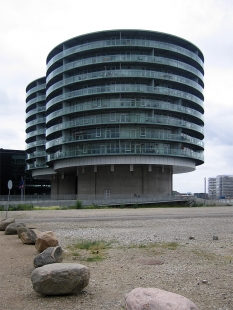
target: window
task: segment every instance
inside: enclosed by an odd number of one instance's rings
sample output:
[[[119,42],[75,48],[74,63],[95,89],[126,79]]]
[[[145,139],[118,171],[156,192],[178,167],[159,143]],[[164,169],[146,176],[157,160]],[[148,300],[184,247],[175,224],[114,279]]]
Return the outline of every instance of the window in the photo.
[[[96,128],[96,137],[101,137],[101,128]]]
[[[109,189],[105,189],[104,192],[104,198],[106,199],[110,199],[110,190]]]
[[[116,121],[116,112],[111,112],[110,115],[110,121]]]
[[[146,133],[146,128],[145,127],[141,127],[140,132],[141,130],[141,137],[145,137]]]

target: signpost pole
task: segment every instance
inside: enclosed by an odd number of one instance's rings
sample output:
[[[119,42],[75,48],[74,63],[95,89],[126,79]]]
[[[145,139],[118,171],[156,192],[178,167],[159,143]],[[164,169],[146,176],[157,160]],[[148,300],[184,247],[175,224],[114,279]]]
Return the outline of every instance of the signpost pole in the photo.
[[[13,184],[11,180],[9,180],[8,183],[8,187],[9,191],[8,196],[8,205],[6,207],[6,220],[8,216],[8,209],[10,197],[10,191],[12,188]]]

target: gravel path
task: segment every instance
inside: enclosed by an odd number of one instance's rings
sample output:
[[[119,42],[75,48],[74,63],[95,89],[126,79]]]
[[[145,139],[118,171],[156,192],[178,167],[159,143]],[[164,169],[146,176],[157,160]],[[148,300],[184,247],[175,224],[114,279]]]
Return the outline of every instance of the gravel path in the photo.
[[[57,236],[62,247],[67,250],[63,262],[79,262],[89,267],[91,272],[90,282],[85,291],[78,295],[61,297],[45,297],[33,292],[30,277],[33,267],[33,260],[37,253],[34,246],[23,245],[16,235],[6,236],[4,232],[0,232],[0,309],[17,309],[21,310],[44,309],[78,309],[82,310],[97,309],[122,309],[122,302],[124,295],[136,287],[155,287],[180,294],[190,299],[201,309],[233,310],[233,217],[205,218],[204,214],[223,213],[228,214],[233,211],[233,207],[160,209],[81,210],[9,212],[8,217],[14,217],[19,221],[27,218],[27,227],[35,227],[40,230],[53,230]],[[195,214],[200,213],[204,216],[198,218],[133,220],[95,221],[77,222],[68,220],[63,222],[63,218],[83,218],[88,216],[131,215],[156,214]],[[105,259],[101,261],[86,261],[96,255],[89,251],[83,250],[73,250],[69,246],[83,240],[94,241],[104,241],[110,243],[110,247],[100,253]],[[47,222],[35,221],[46,216]],[[54,222],[53,218],[60,218],[62,222]],[[213,235],[217,235],[219,240],[213,241]],[[195,239],[189,240],[192,235]],[[0,216],[5,217],[4,212]]]

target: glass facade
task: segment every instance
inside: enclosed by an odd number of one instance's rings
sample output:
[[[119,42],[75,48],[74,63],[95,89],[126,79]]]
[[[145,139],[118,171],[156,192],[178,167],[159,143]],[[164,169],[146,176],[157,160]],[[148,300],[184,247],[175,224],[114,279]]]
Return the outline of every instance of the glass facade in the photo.
[[[196,166],[203,163],[204,139],[203,79],[204,73],[203,66],[204,58],[202,52],[193,44],[178,37],[163,33],[140,30],[112,30],[83,35],[61,43],[50,52],[47,58],[47,76],[30,83],[27,88],[26,107],[26,133],[27,169],[33,171],[33,175],[49,175],[56,181],[65,174],[73,175],[75,186],[74,193],[79,194],[77,176],[81,182],[82,177],[78,175],[77,168],[92,167],[97,174],[97,167],[109,165],[137,165],[151,167],[168,167],[171,174],[193,171]],[[172,182],[169,176],[168,182]]]

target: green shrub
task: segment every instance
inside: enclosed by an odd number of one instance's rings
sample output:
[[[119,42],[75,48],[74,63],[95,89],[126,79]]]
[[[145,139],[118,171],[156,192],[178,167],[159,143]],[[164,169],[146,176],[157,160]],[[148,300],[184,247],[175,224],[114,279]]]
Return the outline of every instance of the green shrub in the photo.
[[[9,205],[9,206],[8,210],[11,211],[19,211],[32,210],[34,208],[33,204],[19,204],[17,205]]]
[[[78,200],[76,202],[76,209],[81,209],[82,207],[82,201]]]

